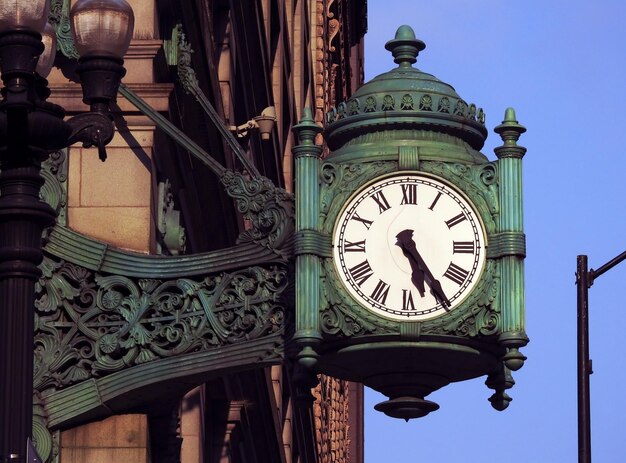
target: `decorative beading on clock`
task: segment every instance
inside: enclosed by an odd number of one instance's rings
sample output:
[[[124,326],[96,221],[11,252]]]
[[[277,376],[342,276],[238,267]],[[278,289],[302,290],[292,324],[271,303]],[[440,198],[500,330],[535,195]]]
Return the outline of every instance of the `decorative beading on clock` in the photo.
[[[362,126],[375,126],[376,130],[397,129],[401,128],[420,129],[452,135],[464,141],[478,151],[483,145],[487,135],[484,111],[473,104],[468,103],[458,95],[452,86],[412,66],[421,50],[425,48],[424,42],[415,38],[415,33],[410,26],[401,26],[396,33],[395,38],[389,41],[385,46],[392,54],[398,67],[376,77],[356,91],[352,97],[327,113],[326,118],[327,125],[326,134],[329,146],[333,150],[338,148],[358,134]]]

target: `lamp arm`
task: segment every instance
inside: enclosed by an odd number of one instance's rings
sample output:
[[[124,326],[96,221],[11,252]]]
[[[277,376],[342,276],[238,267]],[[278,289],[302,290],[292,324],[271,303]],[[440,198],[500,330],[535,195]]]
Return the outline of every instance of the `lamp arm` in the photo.
[[[235,133],[238,138],[242,138],[246,137],[249,131],[255,128],[258,128],[258,124],[253,120],[249,120],[243,124],[236,126],[228,126],[228,130]]]
[[[73,144],[79,142],[83,142],[83,147],[88,148],[95,146],[98,148],[99,157],[103,162],[107,159],[105,147],[112,139],[114,132],[114,124],[109,116],[101,113],[93,112],[77,114],[65,122],[71,127],[72,132],[68,140],[68,144]]]

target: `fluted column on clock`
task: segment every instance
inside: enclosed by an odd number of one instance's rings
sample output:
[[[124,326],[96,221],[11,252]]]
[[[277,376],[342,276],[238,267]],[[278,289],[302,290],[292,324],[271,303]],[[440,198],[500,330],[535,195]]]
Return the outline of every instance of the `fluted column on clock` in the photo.
[[[319,176],[322,147],[315,144],[315,137],[323,130],[313,120],[310,109],[306,108],[299,124],[293,127],[300,143],[293,150],[295,161],[296,230],[295,239],[296,269],[296,328],[294,339],[299,349],[298,363],[309,370],[316,364],[318,356],[314,348],[321,340],[319,329],[320,281],[321,257],[323,245],[323,239],[319,232],[320,189]]]
[[[527,130],[516,120],[514,108],[508,108],[502,123],[493,130],[501,136],[504,144],[494,149],[498,158],[500,215],[499,220],[499,234],[504,247],[500,260],[501,277],[500,304],[502,319],[502,330],[499,341],[508,351],[504,358],[505,364],[508,368],[515,371],[522,367],[525,359],[518,349],[527,344],[528,340],[524,327],[525,314],[524,276],[525,238],[523,230],[522,165],[522,159],[527,149],[517,145],[518,138]]]

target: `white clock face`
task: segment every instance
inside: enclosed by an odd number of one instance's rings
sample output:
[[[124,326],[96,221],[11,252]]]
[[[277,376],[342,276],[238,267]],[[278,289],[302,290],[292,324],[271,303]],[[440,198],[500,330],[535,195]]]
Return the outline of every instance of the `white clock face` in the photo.
[[[443,181],[424,175],[405,173],[383,178],[367,186],[352,197],[338,219],[333,236],[333,251],[335,266],[339,276],[349,292],[360,304],[378,315],[392,319],[417,321],[428,320],[454,310],[477,284],[485,264],[485,236],[482,224],[476,212],[462,194]]]

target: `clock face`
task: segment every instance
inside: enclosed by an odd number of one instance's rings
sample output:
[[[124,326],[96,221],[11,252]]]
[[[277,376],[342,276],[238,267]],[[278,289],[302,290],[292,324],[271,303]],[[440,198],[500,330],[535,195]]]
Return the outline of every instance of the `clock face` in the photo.
[[[429,176],[407,173],[402,173],[380,179],[362,189],[352,197],[338,218],[333,236],[333,250],[335,267],[341,280],[350,294],[363,306],[381,316],[397,320],[412,321],[428,320],[454,310],[477,284],[485,264],[485,233],[478,215],[464,195],[443,181]]]

